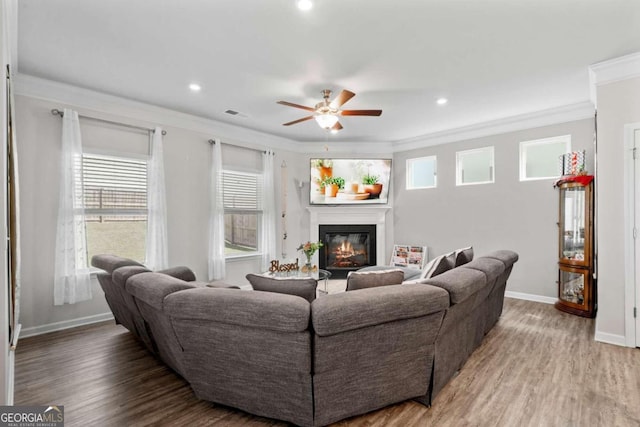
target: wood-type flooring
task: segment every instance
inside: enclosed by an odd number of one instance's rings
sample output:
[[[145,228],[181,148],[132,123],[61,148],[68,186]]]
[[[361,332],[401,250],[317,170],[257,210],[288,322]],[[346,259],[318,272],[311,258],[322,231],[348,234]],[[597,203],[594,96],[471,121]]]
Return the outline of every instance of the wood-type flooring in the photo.
[[[339,422],[335,426],[537,426],[579,427],[592,426],[640,426],[640,349],[625,348],[594,341],[594,321],[559,312],[551,305],[506,298],[502,317],[458,374],[443,390],[430,408],[408,401]],[[23,339],[19,343],[16,358],[15,405],[65,405],[65,426],[284,426],[284,423],[251,415],[238,410],[199,400],[194,396],[188,384],[151,355],[126,329],[111,321]]]

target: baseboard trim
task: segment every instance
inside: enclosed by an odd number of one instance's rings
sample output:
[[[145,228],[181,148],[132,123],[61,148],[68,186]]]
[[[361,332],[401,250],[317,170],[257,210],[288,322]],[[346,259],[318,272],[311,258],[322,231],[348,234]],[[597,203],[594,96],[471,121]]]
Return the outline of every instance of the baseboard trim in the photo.
[[[623,335],[619,335],[607,333],[596,331],[594,338],[594,340],[599,342],[616,345],[620,346],[627,347],[626,337]]]
[[[21,329],[21,338],[31,337],[51,332],[82,326],[114,319],[113,314],[109,312],[110,313],[104,313],[63,321],[37,326],[25,328]]]
[[[538,302],[548,304],[554,304],[557,300],[556,298],[531,294],[517,292],[509,291],[505,291],[505,297],[530,301]]]

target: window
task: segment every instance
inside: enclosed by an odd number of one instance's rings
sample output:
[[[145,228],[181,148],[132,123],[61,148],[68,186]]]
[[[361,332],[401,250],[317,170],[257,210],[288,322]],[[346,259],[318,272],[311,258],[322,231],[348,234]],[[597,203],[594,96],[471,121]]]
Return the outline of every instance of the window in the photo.
[[[565,135],[556,137],[520,142],[520,181],[557,178],[561,173],[559,169],[560,163],[559,156],[571,151],[571,135]]]
[[[225,215],[225,255],[228,257],[257,254],[259,250],[258,245],[259,228],[261,223],[262,213],[261,199],[262,193],[262,179],[261,174],[224,170],[222,179],[223,193],[223,203]]]
[[[471,150],[456,152],[456,186],[466,185],[494,183],[494,147],[490,146]]]
[[[437,185],[437,160],[436,156],[430,156],[419,158],[407,159],[406,164],[406,189],[418,189],[435,188]]]
[[[90,154],[84,153],[82,157],[82,167],[80,168],[84,190],[85,222],[87,242],[88,260],[95,254],[109,253],[144,262],[147,224],[147,162],[143,160]]]

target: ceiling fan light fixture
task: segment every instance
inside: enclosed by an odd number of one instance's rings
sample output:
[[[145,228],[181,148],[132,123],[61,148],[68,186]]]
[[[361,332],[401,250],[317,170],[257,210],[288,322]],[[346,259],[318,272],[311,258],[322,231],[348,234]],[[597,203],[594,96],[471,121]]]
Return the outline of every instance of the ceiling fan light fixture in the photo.
[[[338,122],[339,118],[335,114],[331,113],[321,113],[313,115],[315,119],[317,123],[321,128],[329,130]]]
[[[310,10],[313,6],[313,4],[311,0],[298,0],[296,1],[297,7],[301,10],[306,11]]]

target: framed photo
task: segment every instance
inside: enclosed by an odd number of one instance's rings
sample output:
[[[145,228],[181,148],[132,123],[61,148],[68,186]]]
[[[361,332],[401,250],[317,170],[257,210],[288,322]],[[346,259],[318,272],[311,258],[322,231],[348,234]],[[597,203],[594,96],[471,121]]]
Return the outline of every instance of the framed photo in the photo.
[[[427,260],[427,246],[395,245],[394,244],[390,265],[397,267],[404,267],[417,270],[422,269]]]

